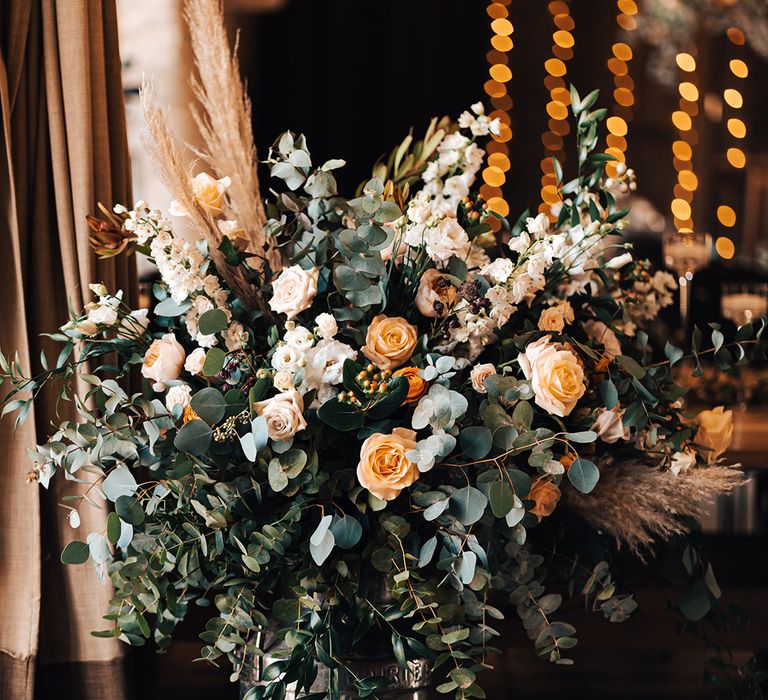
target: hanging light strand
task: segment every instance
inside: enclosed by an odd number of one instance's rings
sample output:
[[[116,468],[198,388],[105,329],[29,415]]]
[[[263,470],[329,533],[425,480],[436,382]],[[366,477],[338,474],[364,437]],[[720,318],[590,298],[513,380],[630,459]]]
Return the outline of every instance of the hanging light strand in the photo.
[[[568,109],[570,102],[570,94],[564,78],[567,72],[567,62],[573,57],[575,41],[572,32],[575,26],[568,4],[560,0],[555,0],[547,5],[554,24],[552,55],[544,64],[546,75],[544,84],[549,93],[550,99],[545,108],[549,117],[548,130],[541,136],[546,155],[541,162],[542,179],[541,196],[542,202],[539,207],[539,211],[548,214],[552,219],[552,205],[560,202],[554,166],[552,158],[556,157],[564,163],[563,137],[569,134]]]
[[[739,116],[743,107],[743,94],[741,90],[741,83],[749,73],[748,67],[743,59],[735,57],[740,53],[739,48],[745,45],[746,39],[743,31],[736,27],[731,27],[726,31],[729,44],[729,74],[723,94],[724,112],[728,134],[726,157],[730,166],[737,170],[746,167],[746,152],[742,146],[747,135],[747,127],[745,121]],[[737,211],[728,203],[722,202],[717,206],[716,214],[719,225],[727,229],[733,228],[737,222]],[[724,259],[731,259],[735,253],[735,244],[728,235],[720,235],[716,240],[715,246],[718,253]]]
[[[677,172],[677,182],[674,188],[674,197],[670,205],[675,226],[679,232],[690,232],[694,231],[693,208],[694,194],[698,187],[698,179],[694,171],[693,160],[694,147],[698,142],[698,133],[694,126],[694,121],[699,112],[699,91],[696,81],[697,61],[691,53],[681,52],[676,55],[676,63],[680,71],[678,89],[680,97],[677,110],[672,113],[671,119],[678,132],[679,138],[673,142],[673,166]]]
[[[491,48],[486,55],[489,65],[490,79],[484,84],[484,89],[490,100],[493,110],[489,116],[500,120],[500,131],[487,146],[488,155],[487,166],[482,172],[483,184],[480,188],[480,193],[487,202],[490,209],[502,216],[508,216],[509,206],[502,193],[502,187],[506,180],[506,174],[511,168],[508,144],[512,137],[510,113],[514,103],[508,91],[508,85],[512,78],[512,73],[509,67],[509,55],[514,45],[512,37],[514,30],[507,7],[512,0],[502,0],[489,3],[486,10],[491,20]]]
[[[627,141],[628,129],[633,117],[634,93],[634,81],[630,74],[630,68],[633,57],[633,51],[630,45],[620,40],[612,44],[612,55],[607,62],[607,67],[614,77],[614,105],[611,116],[607,119],[606,153],[615,157],[618,161],[611,161],[606,164],[606,174],[610,177],[616,177],[618,163],[626,163]],[[617,0],[617,26],[626,32],[633,32],[637,26],[636,14],[639,8],[634,0]]]

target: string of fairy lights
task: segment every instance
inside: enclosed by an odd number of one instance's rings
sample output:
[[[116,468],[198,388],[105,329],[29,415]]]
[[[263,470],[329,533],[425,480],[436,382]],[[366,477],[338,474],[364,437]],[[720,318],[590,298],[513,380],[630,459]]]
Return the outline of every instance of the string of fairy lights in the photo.
[[[509,142],[512,138],[512,99],[508,87],[513,75],[508,61],[514,45],[512,37],[514,30],[509,11],[510,0],[495,0],[488,3],[486,10],[491,20],[491,47],[486,55],[489,65],[489,78],[483,86],[493,108],[490,116],[501,121],[501,131],[488,145],[488,163],[482,174],[481,193],[493,211],[505,216],[510,212],[502,190],[511,166]],[[541,183],[539,211],[552,215],[552,207],[560,201],[553,160],[565,161],[564,138],[571,132],[568,117],[570,95],[567,86],[568,62],[573,58],[575,21],[565,0],[553,0],[546,5],[553,24],[551,55],[546,59],[544,85],[550,95],[545,109],[548,117],[547,128],[541,139],[545,154],[540,163]],[[710,95],[703,101],[699,85],[695,47],[676,55],[679,101],[670,118],[678,134],[672,145],[673,166],[677,174],[670,209],[676,230],[682,233],[695,231],[693,199],[700,184],[694,166],[694,152],[700,138],[696,124],[700,111],[708,106]],[[627,40],[617,40],[612,45],[607,67],[613,78],[613,104],[607,121],[606,152],[618,159],[606,165],[608,177],[616,176],[619,163],[627,163],[629,128],[634,116],[635,83],[630,71],[635,52]],[[747,159],[743,145],[748,129],[740,113],[744,101],[740,83],[749,75],[749,67],[738,50],[746,44],[744,32],[733,26],[726,31],[731,53],[728,59],[729,77],[722,94],[729,145],[725,154],[728,165],[737,170],[744,169]],[[733,258],[736,246],[726,232],[737,224],[737,214],[732,202],[721,201],[716,208],[717,222],[727,231],[716,239],[716,250],[723,259]],[[615,0],[617,26],[626,33],[634,32],[638,25],[638,0]]]
[[[677,110],[672,113],[672,122],[678,131],[679,138],[673,142],[673,166],[677,172],[677,180],[673,191],[674,197],[671,202],[670,207],[675,227],[679,232],[694,232],[693,209],[694,195],[698,187],[698,178],[695,173],[693,161],[694,147],[698,144],[699,134],[693,123],[699,112],[699,90],[697,84],[697,61],[691,52],[679,52],[675,58],[679,73],[678,91],[680,97]]]
[[[736,169],[743,169],[746,164],[746,155],[741,145],[748,134],[746,124],[738,115],[743,107],[743,93],[738,89],[741,81],[747,77],[749,72],[748,67],[742,59],[734,57],[729,60],[729,76],[723,92],[724,112],[727,117],[726,126],[731,146],[726,150],[726,158],[730,166]],[[719,224],[726,229],[732,229],[737,224],[737,213],[732,205],[723,201],[717,208],[717,219]],[[735,55],[746,42],[745,34],[737,27],[731,27],[726,31],[731,55]],[[716,249],[721,258],[730,259],[735,255],[735,245],[728,235],[720,235],[716,240]]]
[[[560,201],[553,159],[554,156],[564,165],[565,159],[563,138],[570,133],[570,125],[568,121],[568,107],[570,103],[570,94],[566,85],[567,63],[574,55],[573,49],[575,42],[572,32],[575,26],[568,4],[560,0],[549,2],[547,8],[554,24],[552,56],[545,61],[544,67],[547,74],[543,82],[549,93],[550,99],[546,106],[548,121],[548,129],[542,136],[545,155],[540,164],[542,174],[541,181],[541,203],[538,210],[553,218],[552,205]]]
[[[487,146],[488,155],[487,166],[482,173],[483,184],[479,191],[491,210],[503,216],[508,216],[509,206],[502,194],[502,187],[506,181],[506,174],[511,168],[508,144],[512,137],[510,113],[514,103],[506,87],[512,78],[512,73],[509,67],[509,55],[514,45],[512,37],[514,28],[509,18],[508,6],[512,0],[502,0],[489,3],[487,7],[487,13],[491,19],[491,48],[486,55],[489,65],[489,78],[483,87],[490,99],[493,110],[489,116],[493,119],[498,118],[501,124],[500,131]]]
[[[611,46],[612,55],[607,62],[608,69],[613,76],[614,88],[614,103],[611,114],[606,123],[608,134],[606,138],[607,147],[604,152],[617,158],[617,161],[611,161],[606,164],[606,174],[610,177],[616,177],[618,163],[626,163],[627,141],[628,129],[633,117],[634,93],[634,81],[630,74],[630,65],[634,55],[631,46],[623,41],[616,41]],[[626,32],[633,32],[637,26],[636,14],[639,8],[634,0],[617,0],[617,25]]]

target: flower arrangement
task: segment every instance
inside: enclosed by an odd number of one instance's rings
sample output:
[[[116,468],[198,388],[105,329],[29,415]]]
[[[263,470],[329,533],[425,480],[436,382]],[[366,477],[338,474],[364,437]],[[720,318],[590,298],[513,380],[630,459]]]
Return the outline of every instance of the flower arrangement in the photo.
[[[720,464],[731,435],[730,413],[718,409],[687,417],[670,369],[684,354],[669,343],[659,361],[641,327],[672,301],[673,278],[634,258],[621,236],[625,214],[604,182],[607,156],[596,151],[604,109],[594,109],[599,94],[570,92],[578,142],[578,172],[567,182],[556,163],[562,206],[551,215],[523,216],[512,224],[492,212],[474,189],[487,138],[499,129],[478,103],[457,119],[433,120],[422,140],[407,137],[352,199],[339,195],[333,173],[340,159],[314,166],[304,136],[285,132],[265,159],[276,187],[265,204],[260,200],[247,102],[220,21],[208,21],[217,4],[195,0],[187,8],[200,77],[196,85],[211,171],[191,176],[164,117],[145,90],[149,148],[176,200],[171,213],[189,221],[195,237],[181,237],[171,220],[143,202],[90,218],[94,245],[102,256],[137,250],[153,259],[160,273],[153,313],[127,308],[119,294],[94,283],[94,300],[51,337],[63,345],[60,355],[34,378],[0,355],[0,376],[12,384],[3,412],[26,416],[34,396],[46,382],[61,380],[63,398],[73,401],[80,419],[64,421],[49,440],[31,452],[31,479],[46,486],[56,472],[90,485],[83,497],[65,504],[77,529],[80,508],[110,504],[106,528],[69,543],[61,556],[65,564],[92,562],[116,589],[102,636],[164,648],[190,605],[212,606],[201,657],[213,662],[227,656],[238,679],[268,629],[281,640],[281,649],[248,698],[282,698],[291,683],[309,693],[323,665],[336,679],[354,645],[383,632],[399,664],[426,658],[441,677],[438,689],[457,698],[484,697],[476,675],[487,667],[502,609],[509,602],[543,658],[566,665],[576,630],[556,613],[566,594],[583,597],[613,623],[626,619],[636,607],[631,595],[619,591],[604,559],[573,548],[583,570],[567,566],[567,585],[548,594],[544,584],[557,568],[536,543],[564,537],[563,512],[578,516],[606,554],[613,539],[642,555],[654,539],[684,532],[709,496],[735,488],[742,474]],[[729,349],[715,328],[711,351],[722,364],[745,361],[762,331],[748,326]],[[689,571],[698,583],[693,614],[704,615],[720,593],[704,562],[692,558]],[[361,698],[386,686],[386,677],[353,677]],[[140,371],[144,387],[130,394],[125,381]],[[337,680],[322,691],[337,696]]]

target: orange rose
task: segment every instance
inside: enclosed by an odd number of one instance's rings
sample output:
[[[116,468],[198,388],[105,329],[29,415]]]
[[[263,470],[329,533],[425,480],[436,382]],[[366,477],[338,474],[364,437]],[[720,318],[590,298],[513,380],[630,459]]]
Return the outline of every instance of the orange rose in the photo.
[[[531,489],[527,499],[535,501],[535,506],[528,511],[537,516],[539,521],[553,513],[556,507],[561,495],[560,489],[547,478],[541,477],[536,477],[532,482]]]
[[[401,376],[406,378],[409,384],[408,393],[404,403],[409,404],[416,404],[422,396],[426,393],[428,386],[428,382],[419,375],[419,368],[411,366],[399,369],[394,372],[392,376]]]
[[[364,355],[379,368],[383,370],[393,370],[402,365],[411,357],[418,341],[418,330],[401,317],[388,317],[381,314],[374,317],[367,331],[366,344],[362,349]]]
[[[410,486],[419,476],[418,466],[406,458],[406,452],[416,447],[416,431],[396,427],[390,435],[376,433],[367,438],[362,445],[357,472],[359,483],[377,498],[387,501],[395,499],[403,488]]]

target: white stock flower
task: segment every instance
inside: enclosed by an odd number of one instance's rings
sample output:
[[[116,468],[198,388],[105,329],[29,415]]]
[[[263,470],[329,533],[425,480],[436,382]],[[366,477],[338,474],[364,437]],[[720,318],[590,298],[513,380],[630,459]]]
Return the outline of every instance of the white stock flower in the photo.
[[[486,277],[495,284],[505,284],[514,271],[515,267],[514,263],[507,258],[498,258],[479,270],[481,274]]]
[[[426,229],[424,237],[428,256],[439,265],[446,265],[452,256],[461,257],[466,250],[469,240],[467,234],[455,218],[444,218],[436,226]]]

